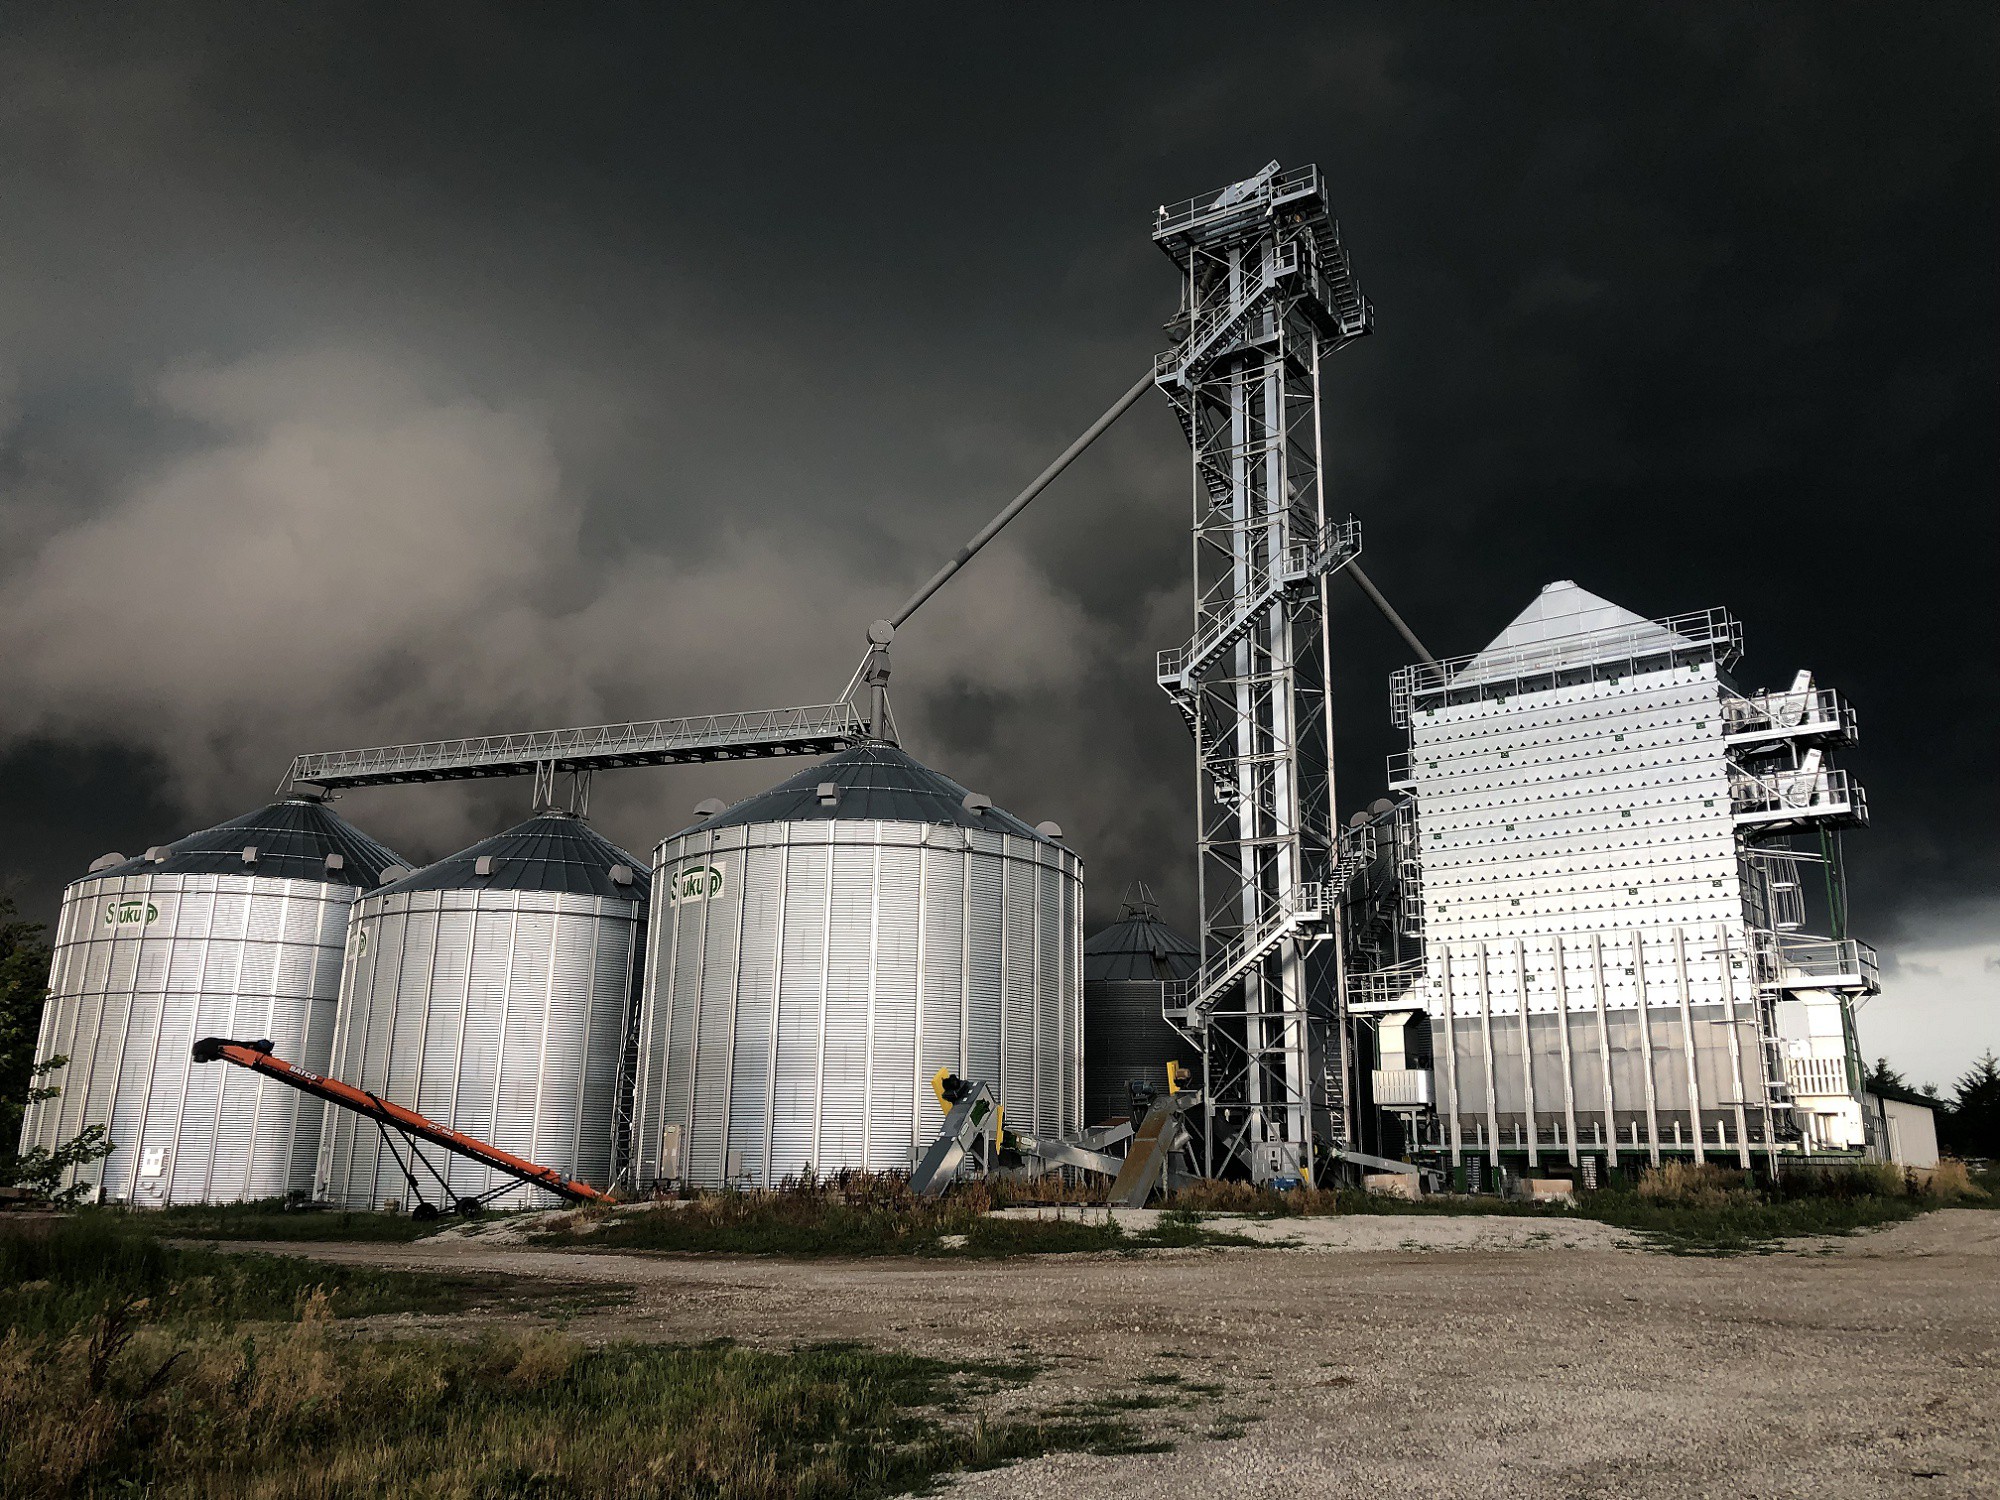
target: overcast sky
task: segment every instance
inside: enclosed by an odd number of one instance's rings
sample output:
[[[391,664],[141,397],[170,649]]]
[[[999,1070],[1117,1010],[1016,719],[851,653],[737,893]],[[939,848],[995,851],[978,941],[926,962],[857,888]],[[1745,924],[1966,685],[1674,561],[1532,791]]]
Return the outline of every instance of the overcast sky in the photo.
[[[1992,6],[1121,6],[893,7],[179,6],[10,5],[0,11],[0,879],[40,918],[97,853],[145,848],[260,804],[298,750],[823,700],[847,679],[864,633],[1147,366],[1177,297],[1175,270],[1148,241],[1152,209],[1280,162],[1320,164],[1379,329],[1328,369],[1329,490],[1365,524],[1367,566],[1439,655],[1478,649],[1549,581],[1567,577],[1646,616],[1724,604],[1746,621],[1749,688],[1810,668],[1857,705],[1873,827],[1848,839],[1856,932],[1883,947],[1892,983],[1866,1014],[1867,1043],[1940,1084],[2000,1036],[2000,832],[1996,798],[1996,26]],[[1162,399],[1148,399],[901,634],[893,688],[909,749],[1026,818],[1061,821],[1086,859],[1094,924],[1141,878],[1191,921],[1191,748],[1149,665],[1188,632],[1186,449]],[[1345,588],[1335,614],[1342,811],[1379,796],[1396,638]],[[340,810],[417,861],[525,817],[527,784],[357,792]],[[642,853],[704,797],[745,795],[790,769],[769,762],[599,777],[592,811],[606,834]]]

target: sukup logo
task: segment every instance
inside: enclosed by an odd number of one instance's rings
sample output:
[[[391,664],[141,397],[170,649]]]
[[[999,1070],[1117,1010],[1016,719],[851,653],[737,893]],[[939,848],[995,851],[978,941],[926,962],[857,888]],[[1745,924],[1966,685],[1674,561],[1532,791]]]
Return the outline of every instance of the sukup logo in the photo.
[[[159,911],[156,905],[143,899],[123,899],[106,902],[103,924],[113,928],[131,925],[149,925],[158,919]]]
[[[669,889],[670,904],[677,905],[714,899],[722,895],[724,888],[724,875],[720,867],[704,864],[683,866],[672,874]]]

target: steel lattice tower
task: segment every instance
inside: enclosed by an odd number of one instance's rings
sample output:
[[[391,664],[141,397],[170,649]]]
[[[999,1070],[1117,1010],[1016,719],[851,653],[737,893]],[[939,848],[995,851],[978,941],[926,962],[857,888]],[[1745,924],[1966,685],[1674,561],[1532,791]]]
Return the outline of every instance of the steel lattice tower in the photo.
[[[1191,443],[1195,633],[1186,646],[1160,653],[1157,675],[1192,729],[1196,746],[1202,972],[1169,988],[1167,1016],[1199,1045],[1205,1057],[1204,1170],[1312,1170],[1315,1146],[1343,1144],[1351,1137],[1332,898],[1361,851],[1343,851],[1333,811],[1326,580],[1360,550],[1356,522],[1329,519],[1322,480],[1320,364],[1331,351],[1371,330],[1373,310],[1354,285],[1316,166],[1281,171],[1275,161],[1247,181],[1159,212],[1153,237],[1185,276],[1174,348],[1157,358],[1155,376]]]

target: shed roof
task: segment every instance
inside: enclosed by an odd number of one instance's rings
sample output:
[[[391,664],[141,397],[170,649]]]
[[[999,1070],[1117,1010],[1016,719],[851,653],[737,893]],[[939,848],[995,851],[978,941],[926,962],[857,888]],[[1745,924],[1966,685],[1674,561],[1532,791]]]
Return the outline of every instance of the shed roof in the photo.
[[[1883,1100],[1924,1107],[1936,1111],[1945,1107],[1945,1101],[1941,1097],[1929,1095],[1907,1087],[1871,1082],[1863,1091]]]
[[[375,889],[384,869],[407,863],[314,798],[298,797],[276,802],[164,846],[164,858],[150,861],[143,855],[90,873],[89,879],[142,874],[221,874],[307,880]],[[325,863],[329,854],[341,855],[342,868],[330,871]],[[246,847],[257,850],[254,863],[243,858]]]
[[[643,903],[647,899],[651,875],[649,866],[597,834],[580,816],[552,809],[385,886],[379,894],[432,890],[550,891]],[[620,864],[632,872],[629,884],[613,882],[610,871]],[[490,861],[487,874],[479,874],[482,859]]]

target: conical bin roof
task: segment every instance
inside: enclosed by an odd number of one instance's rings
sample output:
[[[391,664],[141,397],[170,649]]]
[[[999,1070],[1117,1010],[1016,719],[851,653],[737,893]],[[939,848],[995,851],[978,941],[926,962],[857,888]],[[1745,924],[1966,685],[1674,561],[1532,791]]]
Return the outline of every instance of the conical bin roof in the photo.
[[[1594,661],[1624,659],[1636,653],[1664,652],[1696,645],[1658,622],[1648,620],[1569,581],[1550,582],[1483,650],[1464,663],[1452,676],[1453,685],[1469,685],[1515,673],[1528,663],[1541,667],[1585,665]]]
[[[1162,920],[1150,902],[1128,903],[1120,920],[1086,940],[1083,951],[1084,982],[1152,982],[1191,977],[1200,966],[1197,946]]]
[[[928,768],[897,746],[875,742],[845,750],[699,823],[691,831],[765,823],[843,819],[945,824],[1007,833],[1052,843],[1025,821],[995,806],[976,812],[966,806],[967,789],[937,771]],[[831,799],[821,796],[822,785],[833,788]]]
[[[221,874],[307,880],[373,890],[386,869],[407,864],[397,854],[360,831],[317,799],[300,797],[279,801],[164,846],[164,859],[138,857],[90,873],[89,879],[142,874]],[[341,855],[341,868],[328,869],[326,856]],[[257,850],[254,862],[243,859],[247,848]]]
[[[593,831],[582,817],[553,808],[385,886],[380,894],[429,890],[485,890],[550,891],[639,902],[646,901],[652,875],[647,865]],[[613,880],[612,871],[621,865],[629,874],[626,884]]]

